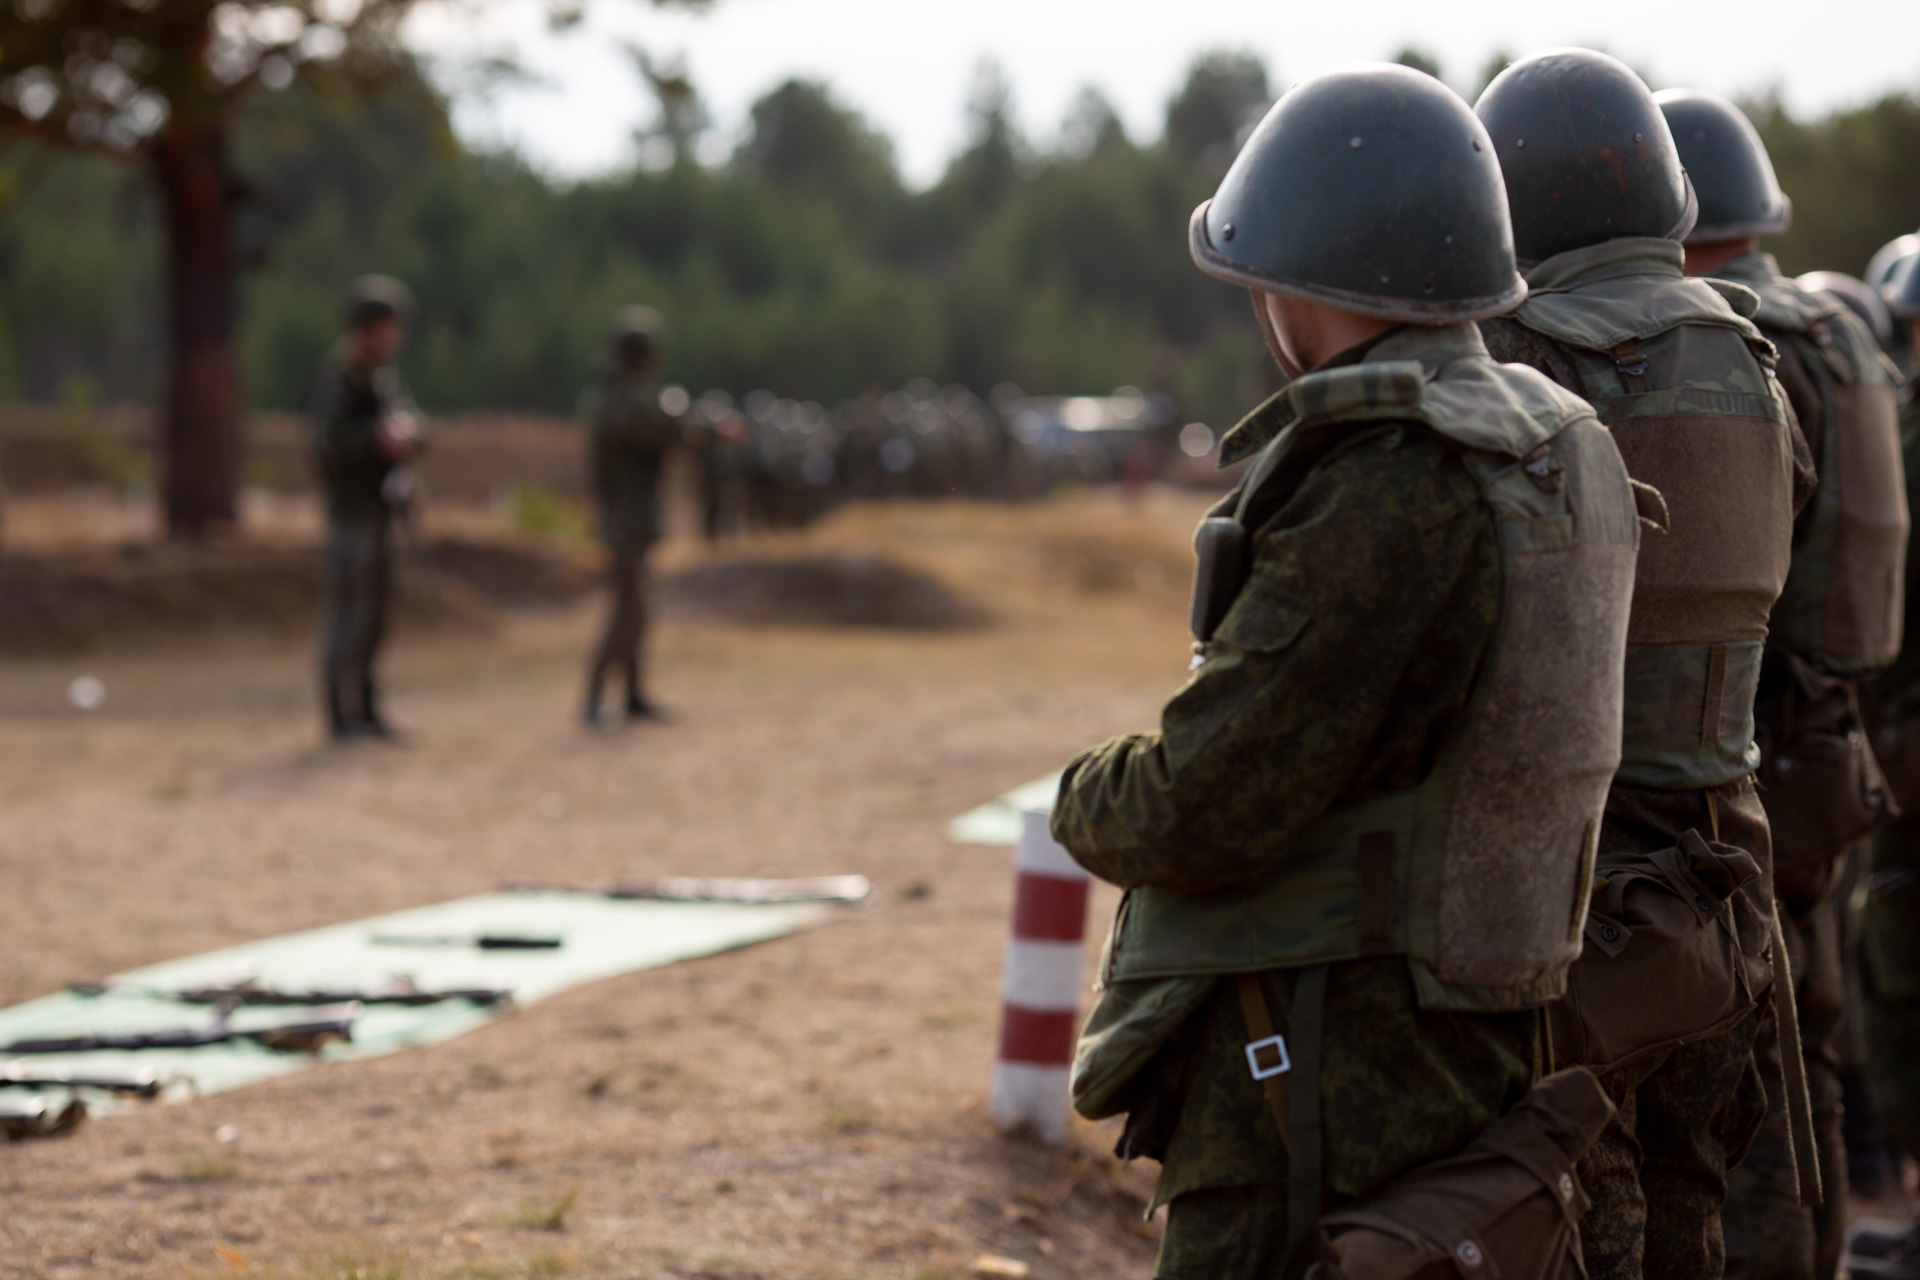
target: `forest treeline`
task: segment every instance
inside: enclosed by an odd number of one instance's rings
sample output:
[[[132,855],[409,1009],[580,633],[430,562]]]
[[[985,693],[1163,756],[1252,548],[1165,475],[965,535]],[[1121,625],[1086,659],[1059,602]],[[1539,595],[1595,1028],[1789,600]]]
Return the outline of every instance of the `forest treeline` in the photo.
[[[1217,53],[1195,63],[1154,141],[1133,139],[1098,92],[1084,91],[1054,141],[1042,146],[1017,132],[1005,83],[985,70],[969,107],[969,142],[930,189],[907,187],[885,136],[818,83],[787,81],[756,103],[743,139],[723,163],[700,162],[703,113],[682,82],[655,76],[661,108],[640,149],[653,163],[591,181],[553,182],[517,155],[463,147],[450,126],[446,102],[420,77],[402,77],[371,98],[304,82],[254,98],[236,132],[237,165],[248,183],[238,249],[248,269],[242,347],[249,400],[257,409],[296,408],[336,331],[342,281],[367,270],[391,272],[413,285],[421,307],[406,377],[427,409],[567,411],[598,353],[609,314],[631,300],[656,304],[672,325],[666,375],[696,390],[717,387],[827,402],[921,376],[983,390],[1009,380],[1035,393],[1103,393],[1122,383],[1177,394],[1188,417],[1229,422],[1259,395],[1267,375],[1244,295],[1193,270],[1184,245],[1188,213],[1215,186],[1239,137],[1272,98],[1267,69],[1248,55]],[[159,243],[147,187],[123,164],[15,143],[0,152],[0,399],[150,401],[160,375]],[[1772,102],[1750,106],[1796,208],[1793,230],[1769,244],[1789,273],[1824,267],[1858,273],[1877,246],[1920,223],[1920,100],[1906,93],[1808,122]]]

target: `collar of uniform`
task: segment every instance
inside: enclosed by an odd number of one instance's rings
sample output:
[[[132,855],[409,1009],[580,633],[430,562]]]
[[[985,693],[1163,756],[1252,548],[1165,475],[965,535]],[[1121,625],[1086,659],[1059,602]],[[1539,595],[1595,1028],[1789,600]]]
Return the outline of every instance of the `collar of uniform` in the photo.
[[[1466,322],[1439,326],[1405,324],[1353,349],[1292,382],[1253,411],[1222,438],[1218,465],[1228,467],[1258,452],[1301,418],[1309,402],[1324,410],[1322,391],[1337,375],[1350,382],[1352,371],[1369,366],[1417,362],[1428,379],[1436,377],[1442,367],[1462,358],[1491,358],[1476,325]],[[1378,410],[1396,399],[1395,382],[1390,378],[1353,387]]]
[[[1621,237],[1553,256],[1534,266],[1525,276],[1530,295],[1567,291],[1598,282],[1629,277],[1664,276],[1678,279],[1684,276],[1684,248],[1679,242],[1653,237]]]

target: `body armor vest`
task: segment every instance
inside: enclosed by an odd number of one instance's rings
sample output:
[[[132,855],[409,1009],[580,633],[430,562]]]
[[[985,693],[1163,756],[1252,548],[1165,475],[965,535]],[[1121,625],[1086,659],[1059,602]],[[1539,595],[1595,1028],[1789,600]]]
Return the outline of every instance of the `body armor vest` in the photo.
[[[1129,892],[1111,937],[1105,971],[1114,980],[1231,973],[1395,954],[1407,955],[1424,1007],[1484,1010],[1520,1008],[1558,994],[1579,948],[1602,806],[1619,757],[1622,666],[1638,530],[1635,501],[1618,450],[1585,403],[1531,370],[1492,361],[1474,334],[1433,375],[1418,361],[1378,362],[1309,375],[1289,385],[1293,423],[1419,423],[1458,446],[1500,538],[1504,590],[1497,638],[1458,728],[1426,780],[1411,789],[1377,793],[1326,814],[1265,884],[1194,896],[1147,887]],[[1290,445],[1291,428],[1268,446],[1269,455]],[[1257,464],[1247,490],[1249,499],[1264,470]]]
[[[1771,617],[1771,642],[1805,658],[1830,675],[1855,675],[1886,667],[1899,652],[1902,632],[1909,519],[1902,464],[1895,376],[1870,334],[1838,300],[1808,293],[1777,277],[1763,258],[1766,279],[1747,271],[1734,278],[1760,295],[1756,321],[1773,342],[1789,349],[1813,382],[1821,409],[1818,429],[1818,487],[1797,531],[1788,578]]]
[[[1748,318],[1758,301],[1741,286],[1684,278],[1635,273],[1533,294],[1514,316],[1520,323],[1556,341],[1577,368],[1584,395],[1610,430],[1632,477],[1661,491],[1669,514],[1667,528],[1644,539],[1637,564],[1626,663],[1622,783],[1665,789],[1708,788],[1748,775],[1759,765],[1752,711],[1770,614],[1788,576],[1793,515],[1793,455],[1788,409],[1770,370],[1774,350]]]

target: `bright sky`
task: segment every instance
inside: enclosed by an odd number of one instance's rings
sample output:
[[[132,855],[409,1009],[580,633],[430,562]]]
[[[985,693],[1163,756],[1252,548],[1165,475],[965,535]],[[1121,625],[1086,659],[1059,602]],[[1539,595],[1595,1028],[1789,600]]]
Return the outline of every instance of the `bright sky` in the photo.
[[[931,183],[963,140],[963,107],[980,58],[996,58],[1008,72],[1027,135],[1051,143],[1077,91],[1091,84],[1107,95],[1137,139],[1157,137],[1165,104],[1196,54],[1220,48],[1248,49],[1264,57],[1277,88],[1348,61],[1387,58],[1409,43],[1438,57],[1448,80],[1469,93],[1493,50],[1527,51],[1557,44],[1601,46],[1648,74],[1658,87],[1685,85],[1734,94],[1776,88],[1798,113],[1855,105],[1892,89],[1920,90],[1920,4],[1910,0],[1681,0],[1627,7],[1518,0],[1203,0],[719,0],[702,16],[657,8],[646,0],[593,0],[586,23],[561,37],[548,32],[540,0],[429,0],[410,21],[414,46],[436,55],[510,54],[546,84],[462,96],[456,122],[473,139],[509,142],[554,174],[588,175],[633,161],[632,130],[652,119],[653,105],[622,44],[638,43],[656,57],[683,57],[718,126],[708,146],[721,154],[740,136],[751,101],[789,75],[820,78],[893,140],[910,181]]]

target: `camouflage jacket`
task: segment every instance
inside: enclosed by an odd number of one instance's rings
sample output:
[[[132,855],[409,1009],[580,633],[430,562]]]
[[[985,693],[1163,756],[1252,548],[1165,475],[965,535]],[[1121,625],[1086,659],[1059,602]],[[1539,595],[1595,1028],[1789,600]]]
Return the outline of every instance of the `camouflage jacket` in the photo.
[[[309,445],[324,492],[329,518],[335,524],[385,520],[389,513],[386,484],[397,464],[381,449],[378,436],[382,421],[391,413],[409,411],[413,408],[400,386],[397,370],[391,366],[372,368],[355,358],[344,344],[331,355],[317,376],[309,408]]]
[[[589,469],[601,537],[611,547],[629,548],[657,541],[662,532],[660,486],[666,455],[683,442],[682,426],[659,406],[660,389],[654,377],[611,369],[585,393],[581,410],[589,431]]]
[[[1418,785],[1460,723],[1497,632],[1502,591],[1499,537],[1457,447],[1417,423],[1369,423],[1332,436],[1284,506],[1260,526],[1253,545],[1255,569],[1239,601],[1241,644],[1222,636],[1164,712],[1159,730],[1117,738],[1078,756],[1067,769],[1054,810],[1053,833],[1095,875],[1127,887],[1153,885],[1197,894],[1271,877],[1296,839],[1331,808],[1374,792]],[[1337,1195],[1358,1195],[1398,1172],[1456,1148],[1523,1094],[1530,1081],[1536,1013],[1462,1016],[1421,1011],[1407,962],[1397,956],[1332,965],[1327,1000],[1323,1088],[1328,1186]],[[1285,1147],[1239,1050],[1247,1037],[1231,985],[1201,985],[1181,1031],[1134,1083],[1126,1153],[1161,1158],[1160,1202],[1201,1187],[1285,1182]],[[1436,336],[1409,326],[1327,365],[1419,358]],[[1243,457],[1266,444],[1284,423],[1272,401],[1228,434],[1222,458]],[[1111,985],[1092,1017],[1091,1033],[1154,994],[1155,982]],[[1286,977],[1266,976],[1277,1027],[1287,1030]]]

